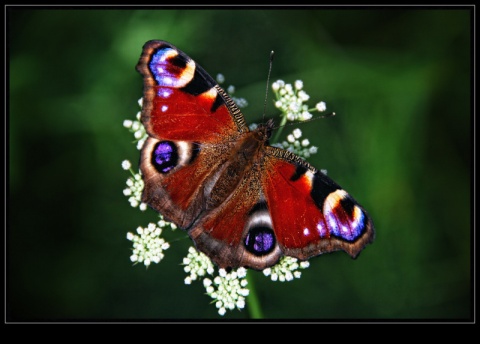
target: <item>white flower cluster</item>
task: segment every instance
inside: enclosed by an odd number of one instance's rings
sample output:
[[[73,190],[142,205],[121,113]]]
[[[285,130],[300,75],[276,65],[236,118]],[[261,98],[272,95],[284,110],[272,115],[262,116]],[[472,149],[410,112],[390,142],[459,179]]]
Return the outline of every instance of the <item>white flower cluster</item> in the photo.
[[[137,234],[127,233],[127,239],[133,242],[133,252],[129,259],[135,263],[139,263],[143,262],[147,267],[152,263],[159,263],[164,257],[163,251],[169,248],[170,244],[160,237],[162,230],[161,226],[151,223],[145,228],[139,226],[137,229]]]
[[[213,275],[214,271],[214,266],[211,260],[204,254],[198,251],[194,247],[190,247],[188,251],[187,257],[183,258],[184,271],[190,275],[185,278],[185,284],[190,284],[199,277],[205,276],[207,274]]]
[[[311,109],[305,103],[310,97],[303,89],[303,82],[300,80],[295,81],[294,86],[290,84],[286,83],[282,80],[277,80],[272,84],[272,88],[276,96],[275,107],[281,110],[285,115],[287,120],[291,121],[298,120],[303,121],[311,119],[312,117],[311,111],[316,110],[322,112],[326,110],[326,104],[323,102],[318,103],[315,108]]]
[[[131,169],[131,163],[127,160],[122,161],[122,168],[126,170],[130,170],[132,176],[128,178],[126,182],[127,186],[128,187],[123,190],[123,194],[128,197],[129,202],[132,207],[136,207],[138,206],[141,211],[145,211],[147,209],[147,205],[141,202],[141,196],[143,191],[144,185],[141,174],[139,173],[134,173]]]
[[[184,270],[188,275],[185,279],[185,284],[190,284],[199,278],[208,275],[212,276],[213,280],[207,277],[203,278],[203,284],[206,290],[206,294],[210,296],[215,302],[219,314],[223,316],[227,310],[240,309],[245,308],[245,297],[250,293],[246,287],[248,283],[246,279],[246,268],[239,268],[228,273],[223,269],[219,269],[217,276],[214,276],[215,270],[213,263],[206,255],[198,251],[194,247],[190,247],[188,253],[187,257],[183,259]]]
[[[148,137],[148,136],[144,128],[144,127],[140,121],[141,112],[138,112],[136,116],[137,120],[136,121],[128,120],[124,120],[123,125],[125,128],[129,129],[130,132],[133,133],[135,140],[138,144],[136,146],[138,150],[141,150],[145,141]],[[138,104],[139,104],[141,108],[143,103],[143,98],[139,98]]]
[[[308,158],[313,154],[317,153],[318,149],[316,146],[310,146],[310,141],[306,138],[300,141],[302,134],[301,130],[297,128],[293,130],[293,132],[287,136],[287,141],[284,141],[281,143],[274,144],[274,146],[288,150],[297,155],[304,158]]]
[[[306,269],[309,265],[309,261],[303,261],[298,264],[298,259],[292,257],[284,256],[280,260],[277,264],[269,268],[264,269],[263,272],[265,276],[270,276],[272,281],[281,281],[279,282],[291,281],[295,278],[301,278],[301,273],[298,269]]]
[[[245,307],[245,298],[249,293],[249,289],[246,287],[248,283],[246,276],[246,268],[239,268],[228,273],[227,273],[225,269],[219,269],[219,275],[214,278],[213,281],[208,278],[204,279],[203,283],[207,293],[211,298],[215,300],[215,305],[218,309],[218,313],[223,316],[227,310],[242,309]]]

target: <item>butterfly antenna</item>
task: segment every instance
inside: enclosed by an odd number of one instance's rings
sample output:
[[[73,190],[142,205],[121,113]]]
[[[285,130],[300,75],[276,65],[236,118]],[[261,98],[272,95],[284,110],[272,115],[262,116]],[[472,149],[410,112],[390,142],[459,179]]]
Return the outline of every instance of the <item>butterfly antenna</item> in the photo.
[[[272,50],[270,54],[269,63],[269,70],[267,78],[266,89],[266,94],[265,98],[263,115],[262,122],[265,123],[266,109],[268,94],[269,85],[269,81],[273,63],[274,51]]]

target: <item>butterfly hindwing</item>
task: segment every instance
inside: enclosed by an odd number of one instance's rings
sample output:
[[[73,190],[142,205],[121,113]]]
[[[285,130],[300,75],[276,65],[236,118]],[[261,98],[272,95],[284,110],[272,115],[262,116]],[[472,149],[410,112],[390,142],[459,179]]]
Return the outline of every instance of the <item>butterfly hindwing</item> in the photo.
[[[283,254],[278,245],[262,190],[259,184],[260,180],[254,173],[249,173],[241,182],[229,198],[214,211],[199,219],[192,227],[189,233],[199,249],[206,254],[220,267],[224,268],[244,266],[259,270],[275,264]]]
[[[278,241],[281,248],[285,255],[296,257],[303,260],[316,255],[337,250],[344,250],[355,258],[365,245],[374,239],[373,224],[364,209],[345,191],[337,184],[327,176],[296,156],[286,151],[273,147],[267,147],[268,157],[269,173],[263,176],[263,186]]]

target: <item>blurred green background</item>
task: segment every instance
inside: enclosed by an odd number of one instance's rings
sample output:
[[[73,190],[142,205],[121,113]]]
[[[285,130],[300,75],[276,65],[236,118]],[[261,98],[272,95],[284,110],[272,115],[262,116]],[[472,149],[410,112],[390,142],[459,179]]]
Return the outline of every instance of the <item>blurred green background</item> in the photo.
[[[129,174],[120,167],[124,158],[136,163],[139,157],[131,134],[121,125],[125,119],[135,119],[143,81],[134,68],[147,39],[168,40],[191,56],[211,74],[224,73],[227,82],[236,86],[235,96],[247,98],[249,105],[244,111],[248,123],[261,121],[270,50],[276,51],[271,81],[279,79],[291,83],[300,78],[313,106],[322,99],[337,116],[297,125],[320,151],[309,162],[327,172],[365,207],[375,222],[377,237],[355,261],[340,251],[312,259],[301,279],[286,283],[273,282],[260,273],[253,273],[254,284],[265,318],[313,320],[437,320],[468,321],[473,316],[472,273],[471,172],[472,162],[471,91],[472,13],[470,8],[289,9],[271,10],[197,9],[146,10],[64,9],[7,7],[8,97],[8,194],[6,248],[7,321],[37,321],[249,319],[248,309],[231,311],[221,318],[200,282],[185,286],[182,259],[191,243],[181,231],[163,233],[172,244],[162,262],[147,269],[142,265],[132,266],[126,233],[157,219],[154,211],[143,212],[131,207],[122,192]],[[270,92],[266,117],[277,117]]]

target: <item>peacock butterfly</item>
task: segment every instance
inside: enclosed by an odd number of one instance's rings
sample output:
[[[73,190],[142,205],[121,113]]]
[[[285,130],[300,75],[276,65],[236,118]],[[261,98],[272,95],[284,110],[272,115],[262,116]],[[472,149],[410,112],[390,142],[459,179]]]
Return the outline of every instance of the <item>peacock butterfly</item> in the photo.
[[[374,239],[374,226],[366,211],[345,191],[327,176],[293,153],[267,144],[273,128],[272,120],[254,130],[249,129],[239,108],[209,74],[184,53],[168,42],[154,40],[146,43],[136,68],[143,75],[144,87],[141,120],[149,136],[141,150],[140,167],[144,182],[143,201],[179,227],[186,230],[198,249],[207,255],[221,268],[247,267],[259,270],[272,266],[284,255],[304,260],[330,251],[343,250],[355,258],[364,247]]]

